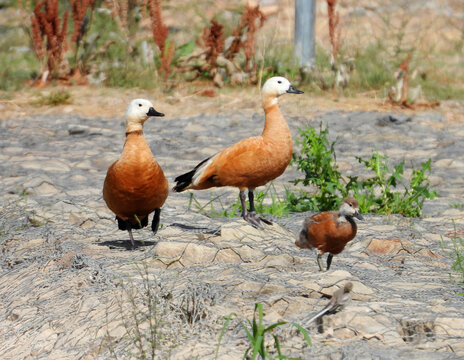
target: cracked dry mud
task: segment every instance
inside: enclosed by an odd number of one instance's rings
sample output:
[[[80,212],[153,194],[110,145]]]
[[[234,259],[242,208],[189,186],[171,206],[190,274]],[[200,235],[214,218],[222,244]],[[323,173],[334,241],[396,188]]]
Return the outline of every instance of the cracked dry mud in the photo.
[[[328,124],[331,139],[336,139],[337,162],[345,175],[361,175],[365,172],[355,160],[355,156],[369,157],[375,147],[390,157],[390,164],[405,159],[408,169],[432,157],[432,185],[442,196],[425,203],[423,218],[410,219],[397,215],[385,216],[365,214],[356,238],[334,260],[330,272],[318,272],[315,253],[297,248],[293,243],[307,212],[273,219],[275,225],[258,231],[239,219],[215,219],[206,217],[194,208],[188,209],[189,193],[170,194],[161,214],[162,227],[155,237],[147,229],[133,233],[140,246],[134,251],[129,251],[127,233],[118,231],[113,214],[105,207],[101,191],[107,167],[118,157],[124,141],[123,119],[119,118],[87,118],[73,114],[50,114],[0,120],[1,160],[0,228],[1,242],[0,315],[0,359],[80,359],[135,358],[139,352],[124,326],[130,327],[133,308],[146,311],[146,274],[157,303],[155,318],[159,325],[156,358],[187,359],[214,359],[224,317],[235,312],[219,347],[219,359],[241,359],[249,343],[239,321],[252,318],[255,303],[263,303],[267,325],[282,320],[302,324],[326,305],[331,294],[349,280],[353,283],[352,300],[343,311],[323,317],[322,325],[310,324],[308,330],[314,346],[308,347],[293,327],[283,326],[276,329],[285,354],[304,358],[347,359],[451,359],[464,357],[464,297],[457,295],[464,290],[450,280],[452,261],[447,248],[454,233],[453,220],[460,237],[464,226],[464,210],[450,205],[463,202],[464,162],[462,155],[464,131],[461,125],[446,122],[439,114],[432,112],[408,115],[367,112],[323,111],[287,118],[295,138],[298,127]],[[225,146],[244,137],[259,133],[263,123],[263,113],[252,114],[229,111],[225,113],[150,120],[144,128],[147,141],[169,180]],[[237,190],[226,188],[194,193],[203,204],[214,196],[225,194],[220,200],[227,205],[236,201]],[[279,194],[298,174],[290,166],[274,183]]]

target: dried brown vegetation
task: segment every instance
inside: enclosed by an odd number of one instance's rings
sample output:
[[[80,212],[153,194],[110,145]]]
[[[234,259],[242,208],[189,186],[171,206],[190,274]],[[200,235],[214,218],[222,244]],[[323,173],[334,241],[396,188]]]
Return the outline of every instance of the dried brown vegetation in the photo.
[[[409,52],[406,58],[399,66],[399,71],[394,74],[397,79],[396,86],[391,87],[388,93],[388,96],[391,104],[411,109],[417,107],[434,107],[440,105],[440,102],[436,101],[430,102],[416,102],[420,95],[421,87],[409,88],[409,77],[410,71],[409,67],[411,59],[411,55]]]
[[[129,22],[130,15],[129,15],[131,7],[129,3],[130,0],[106,0],[105,2],[111,11],[112,17],[116,22],[123,33],[128,34]]]
[[[341,30],[339,27],[340,17],[339,19],[339,14],[336,10],[336,7],[338,0],[326,0],[328,8],[328,14],[329,34],[331,45],[333,61],[334,62],[336,61],[340,45]]]
[[[88,21],[85,17],[89,7],[94,5],[95,0],[71,0],[70,3],[71,4],[72,16],[74,24],[74,28],[71,40],[78,45],[86,31],[86,26],[87,28]]]
[[[204,27],[201,38],[203,42],[198,44],[206,49],[205,51],[206,61],[208,64],[210,70],[215,66],[217,58],[223,51],[224,47],[225,40],[223,37],[223,25],[219,24],[215,20],[211,20],[211,27]]]
[[[31,22],[31,28],[34,50],[39,60],[46,64],[46,69],[42,69],[41,79],[44,84],[51,76],[62,77],[66,76],[69,71],[69,67],[66,59],[64,55],[66,50],[66,35],[68,20],[68,12],[66,11],[61,22],[58,11],[58,0],[45,0],[36,3],[33,13],[30,18]]]
[[[236,28],[234,29],[228,47],[225,46],[226,40],[223,36],[224,35],[223,26],[214,20],[210,20],[210,26],[203,29],[201,41],[197,43],[203,50],[197,52],[182,60],[179,65],[180,67],[179,72],[194,72],[192,80],[196,78],[201,74],[208,73],[210,77],[216,85],[220,87],[224,85],[226,78],[233,84],[256,83],[257,79],[257,66],[254,59],[256,43],[256,32],[264,25],[265,17],[258,6],[251,6],[247,5]],[[242,50],[245,60],[243,65],[239,65],[238,56]]]
[[[245,62],[245,71],[251,71],[250,66],[251,61],[254,59],[256,43],[256,39],[255,39],[257,30],[263,26],[266,18],[259,8],[259,5],[255,6],[251,6],[247,4],[241,18],[242,19],[233,33],[234,38],[230,46],[225,53],[225,57],[228,59],[232,59],[242,48],[246,59]],[[253,66],[253,70],[256,71],[256,65],[254,62]]]
[[[150,17],[153,36],[154,41],[158,47],[160,51],[161,64],[160,69],[164,76],[164,81],[166,81],[170,73],[170,69],[173,58],[175,53],[176,47],[174,43],[168,41],[169,30],[167,26],[163,22],[161,6],[161,0],[148,0],[147,3],[149,9],[149,13]]]

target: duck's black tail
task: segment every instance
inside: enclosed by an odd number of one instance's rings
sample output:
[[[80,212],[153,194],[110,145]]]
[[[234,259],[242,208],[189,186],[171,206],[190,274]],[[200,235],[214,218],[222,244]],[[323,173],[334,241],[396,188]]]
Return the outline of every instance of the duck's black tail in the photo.
[[[176,192],[181,192],[185,190],[189,185],[191,185],[193,177],[199,168],[211,158],[211,157],[208,158],[202,161],[197,165],[196,165],[194,169],[190,171],[175,178],[176,183],[172,190]]]
[[[140,222],[140,226],[139,224],[135,219],[131,221],[130,226],[131,229],[139,229],[147,226],[148,224],[148,216],[145,216]],[[128,230],[128,221],[130,220],[123,220],[120,218],[116,216],[116,218],[118,222],[118,226],[119,230]]]

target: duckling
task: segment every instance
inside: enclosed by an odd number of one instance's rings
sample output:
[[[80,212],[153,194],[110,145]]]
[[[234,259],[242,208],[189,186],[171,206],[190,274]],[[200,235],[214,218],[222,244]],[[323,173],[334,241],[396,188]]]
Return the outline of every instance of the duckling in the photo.
[[[339,211],[328,211],[319,213],[306,219],[303,224],[303,227],[295,244],[301,248],[313,249],[316,248],[319,252],[317,256],[317,261],[320,271],[323,271],[321,262],[321,258],[324,253],[329,253],[327,259],[327,270],[329,270],[332,261],[333,255],[341,253],[348,242],[352,240],[356,235],[357,231],[357,226],[353,216],[363,221],[363,217],[359,211],[359,202],[353,197],[346,197],[342,202]]]
[[[292,155],[292,137],[287,123],[278,106],[278,98],[284,94],[300,94],[304,92],[294,88],[286,78],[278,76],[267,80],[262,89],[262,99],[265,116],[265,124],[261,135],[244,139],[230,146],[213,156],[202,161],[192,170],[175,178],[176,184],[172,191],[179,192],[191,189],[196,190],[201,190],[213,187],[231,186],[239,189],[243,219],[258,228],[262,227],[260,222],[273,224],[268,220],[256,215],[254,203],[254,191],[258,186],[262,186],[275,179],[282,174],[290,162]],[[250,205],[249,212],[246,207],[246,191],[248,191],[248,197]]]
[[[152,231],[156,233],[159,226],[161,208],[167,198],[169,191],[168,182],[161,168],[155,159],[143,135],[143,125],[149,117],[163,116],[165,115],[155,110],[151,102],[144,99],[133,99],[128,106],[125,114],[126,122],[126,140],[120,158],[111,165],[108,169],[103,188],[103,197],[108,207],[116,216],[119,230],[127,230],[133,249],[135,244],[131,229],[139,229],[147,226],[149,213],[155,212],[151,225]]]

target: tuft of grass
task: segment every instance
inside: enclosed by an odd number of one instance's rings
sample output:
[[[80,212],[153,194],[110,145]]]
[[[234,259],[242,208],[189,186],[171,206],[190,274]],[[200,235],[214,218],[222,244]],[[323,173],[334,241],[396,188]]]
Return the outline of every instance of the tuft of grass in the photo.
[[[455,223],[453,219],[453,231],[451,234],[451,238],[450,243],[446,243],[442,236],[440,244],[443,250],[445,250],[452,259],[453,259],[454,263],[451,268],[457,275],[459,279],[458,282],[459,284],[464,286],[464,236],[462,235],[462,231],[458,232]],[[452,282],[456,282],[452,274],[450,274],[451,280]],[[464,293],[460,293],[459,295],[464,296]]]
[[[116,340],[111,337],[107,323],[107,333],[106,337],[108,348],[114,359],[118,359],[121,351],[126,354],[122,358],[140,359],[144,360],[151,359],[165,358],[177,344],[175,340],[179,335],[179,328],[175,328],[177,324],[173,319],[177,314],[172,303],[173,297],[171,292],[164,290],[154,275],[150,275],[147,264],[143,263],[142,267],[136,266],[142,281],[142,285],[138,286],[134,283],[120,283],[124,293],[117,300],[119,310],[120,322],[126,332],[123,338]],[[117,346],[123,340],[124,350],[118,350]]]
[[[221,200],[225,195],[223,194],[209,198],[211,199],[203,204],[198,200],[191,191],[188,208],[191,209],[194,207],[202,214],[210,217],[227,218],[232,218],[238,216],[241,212],[241,203],[238,195],[236,202],[231,205],[226,204]],[[276,216],[288,216],[289,212],[288,212],[286,200],[279,195],[273,183],[271,182],[264,188],[266,189],[257,192],[255,196],[255,208],[258,213],[263,214],[268,214]],[[247,200],[246,205],[249,209],[249,201]],[[270,197],[270,202],[265,199]]]
[[[60,105],[69,104],[71,101],[71,95],[69,92],[62,90],[57,90],[49,93],[50,94],[44,95],[40,94],[38,99],[34,102],[35,105],[42,106],[56,106]]]
[[[260,359],[276,359],[270,352],[277,352],[277,359],[291,359],[298,360],[294,358],[290,358],[282,353],[281,345],[277,336],[271,333],[272,330],[280,326],[288,324],[286,321],[277,322],[266,327],[263,321],[263,308],[262,304],[258,303],[255,306],[253,318],[251,321],[247,319],[248,327],[242,321],[240,324],[246,335],[250,343],[244,354],[243,358],[254,360],[260,357]],[[216,351],[215,359],[218,359],[220,344],[231,318],[236,314],[231,313],[226,318],[220,334]],[[310,338],[306,330],[298,324],[292,322],[290,324],[303,334],[305,340],[308,346],[312,346]],[[266,347],[266,334],[271,334],[274,341],[274,351],[271,351],[269,344]]]
[[[426,174],[431,172],[431,159],[420,164],[420,168],[413,168],[411,177],[407,180],[403,177],[405,161],[400,162],[392,168],[388,163],[388,157],[375,151],[369,159],[356,158],[371,174],[366,178],[350,177],[346,179],[338,169],[335,152],[335,142],[328,141],[328,128],[323,129],[321,124],[319,134],[309,126],[304,129],[300,129],[300,136],[296,141],[301,147],[301,151],[293,155],[293,163],[304,174],[304,178],[293,180],[294,185],[301,183],[306,186],[311,186],[315,189],[310,192],[302,190],[295,194],[287,189],[288,210],[293,211],[321,211],[337,209],[343,198],[351,194],[359,200],[361,212],[371,212],[379,214],[385,214],[396,213],[411,217],[419,217],[425,200],[434,198],[439,195],[434,190],[430,190],[430,182]]]
[[[460,210],[464,210],[464,203],[452,203],[449,205],[453,208],[459,209]]]

